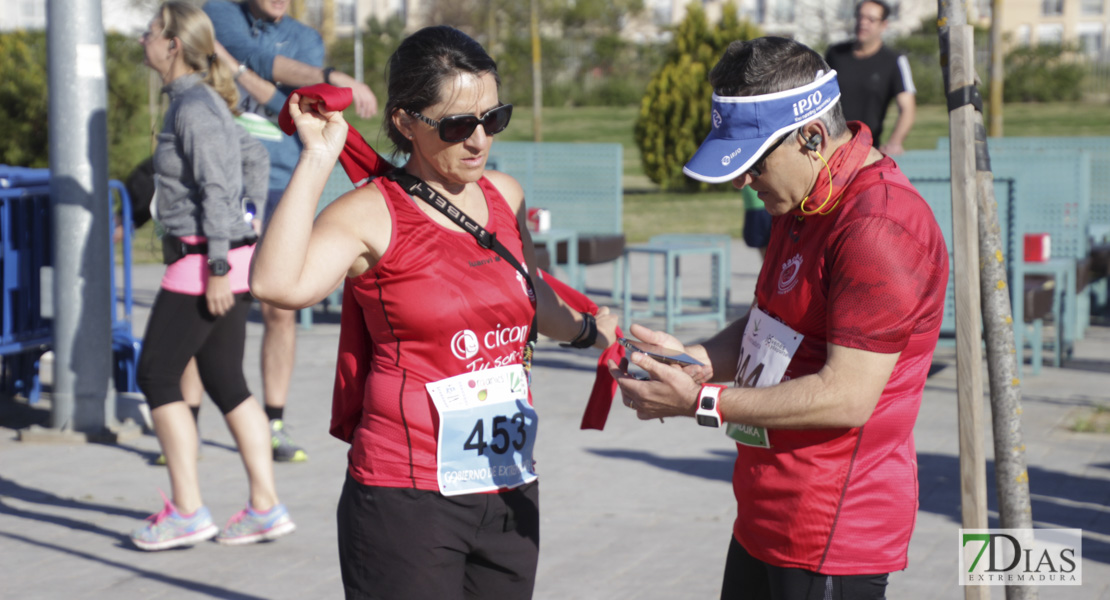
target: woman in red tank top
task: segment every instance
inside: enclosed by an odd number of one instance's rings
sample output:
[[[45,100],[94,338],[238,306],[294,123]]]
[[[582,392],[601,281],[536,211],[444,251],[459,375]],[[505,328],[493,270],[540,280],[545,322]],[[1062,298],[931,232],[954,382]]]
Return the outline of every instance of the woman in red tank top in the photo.
[[[456,29],[442,26],[423,29],[405,39],[390,60],[385,129],[397,152],[409,156],[403,170],[463,213],[437,209],[411,186],[384,176],[339,198],[313,220],[319,197],[348,136],[342,113],[325,109],[322,102],[293,95],[288,106],[305,148],[290,183],[255,254],[251,284],[255,297],[287,309],[311,306],[345,283],[341,346],[371,350],[341,355],[336,393],[349,382],[363,391],[353,427],[339,434],[352,443],[347,475],[338,510],[341,569],[347,598],[407,598],[478,597],[527,598],[533,593],[539,536],[538,489],[531,456],[537,422],[527,384],[531,328],[579,347],[607,347],[615,341],[616,316],[601,308],[596,317],[571,310],[537,275],[522,189],[511,176],[485,169],[492,138],[508,126],[513,106],[500,102],[496,64],[479,44]],[[496,249],[480,246],[475,230],[492,233]]]

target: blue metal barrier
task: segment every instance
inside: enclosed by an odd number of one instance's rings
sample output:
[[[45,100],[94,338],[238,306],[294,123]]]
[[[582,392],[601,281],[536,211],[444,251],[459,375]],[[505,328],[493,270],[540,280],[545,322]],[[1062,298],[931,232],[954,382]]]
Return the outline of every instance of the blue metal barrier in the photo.
[[[39,358],[52,342],[52,320],[42,317],[42,268],[52,265],[51,240],[52,234],[48,171],[0,165],[0,354],[6,357],[0,386],[7,395],[22,394],[31,402],[37,402],[40,393],[37,364]]]
[[[53,345],[53,320],[43,316],[44,309],[52,310],[52,306],[43,306],[44,292],[49,305],[51,290],[43,290],[43,267],[52,267],[52,216],[48,170],[0,165],[0,355],[5,359],[0,388],[7,395],[23,394],[31,404],[37,402],[41,391],[38,376],[38,358]],[[136,373],[142,343],[132,335],[133,296],[132,292],[131,217],[132,207],[125,187],[120,181],[109,181],[109,189],[119,195],[124,221],[122,313],[113,296],[112,305],[112,336],[114,381],[118,392],[138,392]],[[111,291],[115,295],[114,245],[111,245]],[[114,222],[109,218],[109,237],[113,234]]]
[[[132,327],[133,301],[132,272],[132,208],[130,199],[125,186],[117,180],[111,180],[109,184],[109,189],[118,193],[120,199],[123,225],[122,250],[123,295],[122,314],[115,298],[112,299],[112,338],[114,378],[116,392],[140,393],[137,382],[137,369],[142,347],[142,341],[134,337]],[[111,276],[111,289],[114,296],[116,290],[114,244],[110,244]],[[109,220],[109,236],[113,236],[114,224]]]

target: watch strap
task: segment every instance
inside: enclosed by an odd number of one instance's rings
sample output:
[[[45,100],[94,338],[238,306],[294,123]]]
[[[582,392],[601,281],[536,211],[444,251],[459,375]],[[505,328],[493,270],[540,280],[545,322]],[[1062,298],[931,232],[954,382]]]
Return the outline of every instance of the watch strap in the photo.
[[[699,425],[717,428],[721,426],[723,422],[723,417],[720,410],[720,394],[727,386],[713,384],[703,384],[698,395],[696,413],[695,417]]]

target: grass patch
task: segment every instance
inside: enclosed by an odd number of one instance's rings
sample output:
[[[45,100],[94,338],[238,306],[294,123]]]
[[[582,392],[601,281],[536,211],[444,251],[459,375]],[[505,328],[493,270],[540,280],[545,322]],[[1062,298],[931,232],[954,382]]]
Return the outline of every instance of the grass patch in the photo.
[[[627,238],[631,243],[643,242],[660,233],[692,233],[727,234],[735,238],[741,237],[744,213],[743,204],[738,191],[726,192],[680,193],[659,192],[626,194],[624,198],[624,213],[623,224]]]
[[[1083,408],[1072,424],[1069,428],[1071,431],[1081,433],[1110,433],[1110,406],[1103,404],[1096,404],[1095,406]]]

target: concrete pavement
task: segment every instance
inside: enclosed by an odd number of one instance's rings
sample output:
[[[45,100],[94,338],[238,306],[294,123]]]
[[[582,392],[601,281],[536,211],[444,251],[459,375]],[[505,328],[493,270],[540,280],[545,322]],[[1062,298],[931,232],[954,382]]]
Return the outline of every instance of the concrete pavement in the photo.
[[[144,553],[131,547],[126,534],[161,506],[156,490],[169,488],[165,469],[147,464],[159,452],[156,438],[149,434],[115,445],[55,445],[16,441],[15,427],[45,417],[47,404],[31,408],[0,400],[0,598],[25,599],[211,598],[264,599],[342,598],[336,549],[334,511],[344,474],[346,446],[327,434],[338,324],[336,316],[317,313],[313,329],[299,332],[297,362],[286,420],[293,436],[309,450],[308,463],[275,465],[279,492],[299,527],[296,533],[270,544],[226,548],[213,543],[158,553]],[[568,350],[541,339],[534,368],[534,390],[542,428],[536,450],[542,490],[542,540],[536,599],[657,599],[716,598],[735,511],[729,480],[734,447],[722,434],[696,426],[691,419],[641,422],[616,401],[606,431],[580,431],[578,425],[593,376],[597,352]],[[1024,425],[1035,521],[1040,527],[1076,527],[1084,529],[1084,586],[1077,588],[1041,587],[1040,598],[1110,599],[1110,434],[1073,434],[1067,426],[1085,406],[1110,406],[1110,327],[1093,327],[1065,369],[1050,368],[1024,381]],[[920,508],[907,570],[891,575],[888,598],[963,598],[956,574],[959,491],[954,354],[940,347],[936,361],[949,365],[929,380],[916,430],[921,488]],[[220,524],[243,506],[247,493],[241,462],[216,407],[207,401],[201,413],[202,451],[199,467],[204,500]],[[732,313],[742,313],[754,287],[759,255],[736,240],[732,252]],[[136,267],[136,332],[140,334],[162,270],[159,264]],[[246,371],[253,390],[260,391],[258,356],[261,325],[255,317],[248,327]],[[691,296],[708,287],[706,265],[683,266],[684,288]],[[607,291],[612,285],[612,264],[588,269],[588,287]],[[691,342],[711,334],[716,326],[708,322],[679,328],[676,335]],[[646,271],[633,272],[634,285],[646,285]]]

